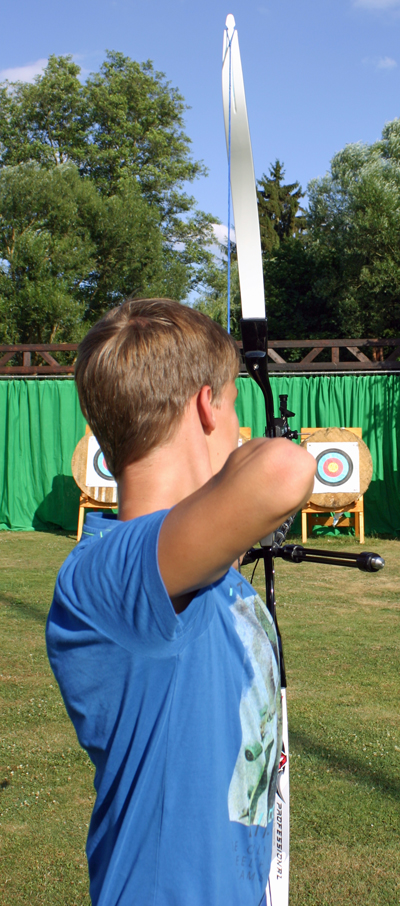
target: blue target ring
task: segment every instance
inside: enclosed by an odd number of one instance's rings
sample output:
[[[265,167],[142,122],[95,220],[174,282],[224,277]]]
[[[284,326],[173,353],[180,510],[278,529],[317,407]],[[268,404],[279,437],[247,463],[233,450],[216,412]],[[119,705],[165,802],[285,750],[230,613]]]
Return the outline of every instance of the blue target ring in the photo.
[[[103,452],[99,448],[95,454],[93,461],[93,466],[96,473],[101,478],[113,482],[114,478],[108,468]]]
[[[353,470],[353,463],[349,455],[343,451],[335,448],[327,449],[317,457],[317,477],[319,482],[331,487],[337,487],[348,481],[352,474]]]

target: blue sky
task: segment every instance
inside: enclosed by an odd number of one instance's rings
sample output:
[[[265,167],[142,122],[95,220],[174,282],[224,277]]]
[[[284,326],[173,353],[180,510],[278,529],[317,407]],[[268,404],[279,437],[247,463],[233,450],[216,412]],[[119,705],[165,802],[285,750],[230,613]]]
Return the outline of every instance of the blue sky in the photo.
[[[227,13],[235,15],[240,43],[256,174],[258,178],[277,157],[285,164],[287,181],[299,181],[304,189],[311,178],[324,174],[334,153],[351,141],[373,142],[380,136],[384,123],[400,115],[400,0],[234,0],[204,0],[198,5],[189,0],[70,0],[61,4],[48,0],[15,0],[3,7],[0,43],[1,78],[31,78],[51,53],[72,54],[85,73],[99,68],[106,48],[118,50],[141,62],[149,58],[181,92],[191,108],[186,117],[186,130],[192,141],[193,157],[204,160],[210,176],[195,183],[192,190],[201,208],[227,222],[227,172],[221,96],[221,60],[223,29]]]

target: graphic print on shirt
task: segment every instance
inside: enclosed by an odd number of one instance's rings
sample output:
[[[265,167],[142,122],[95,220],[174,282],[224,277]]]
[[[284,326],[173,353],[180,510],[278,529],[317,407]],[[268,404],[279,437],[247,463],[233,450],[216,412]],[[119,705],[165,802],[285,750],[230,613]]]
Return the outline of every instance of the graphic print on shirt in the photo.
[[[273,820],[278,767],[281,748],[281,706],[279,665],[276,634],[272,619],[258,595],[252,595],[244,599],[237,596],[235,603],[230,608],[234,616],[235,628],[245,648],[240,707],[240,717],[242,733],[241,745],[230,784],[228,796],[229,819],[247,825],[260,825],[265,827]]]

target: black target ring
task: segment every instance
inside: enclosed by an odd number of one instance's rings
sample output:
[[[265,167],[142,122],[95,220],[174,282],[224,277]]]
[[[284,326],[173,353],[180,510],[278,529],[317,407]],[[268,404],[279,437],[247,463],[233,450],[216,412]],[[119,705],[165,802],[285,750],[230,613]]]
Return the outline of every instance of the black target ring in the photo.
[[[100,447],[96,452],[93,461],[93,466],[96,473],[101,479],[109,481],[114,483],[114,479],[109,470],[105,471],[101,464],[100,458],[104,459],[104,455]]]
[[[336,488],[346,483],[350,478],[353,472],[353,463],[351,457],[342,450],[335,448],[331,448],[320,453],[316,459],[317,467],[317,471],[316,476],[319,482],[330,488]],[[324,468],[327,463],[332,461],[340,471],[337,476],[324,475]]]

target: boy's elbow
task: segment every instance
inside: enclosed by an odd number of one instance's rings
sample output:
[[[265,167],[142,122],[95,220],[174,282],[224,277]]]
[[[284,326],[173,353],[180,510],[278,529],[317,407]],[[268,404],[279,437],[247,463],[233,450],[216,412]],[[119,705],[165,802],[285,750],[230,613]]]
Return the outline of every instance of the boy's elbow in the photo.
[[[283,498],[287,498],[287,503],[293,512],[300,508],[311,496],[313,487],[316,468],[316,460],[304,448],[285,439],[280,439],[274,450],[275,456],[275,481],[280,490]],[[271,467],[271,461],[268,466]]]
[[[296,473],[296,491],[298,499],[296,504],[296,508],[302,507],[309,499],[312,493],[316,468],[316,459],[302,447],[296,445],[297,452],[296,461],[291,463],[291,467]]]
[[[302,500],[300,505],[303,506],[309,499],[312,493],[314,484],[314,480],[316,472],[317,464],[315,458],[311,454],[306,451],[304,451],[307,458],[305,462],[304,483],[304,492]]]

